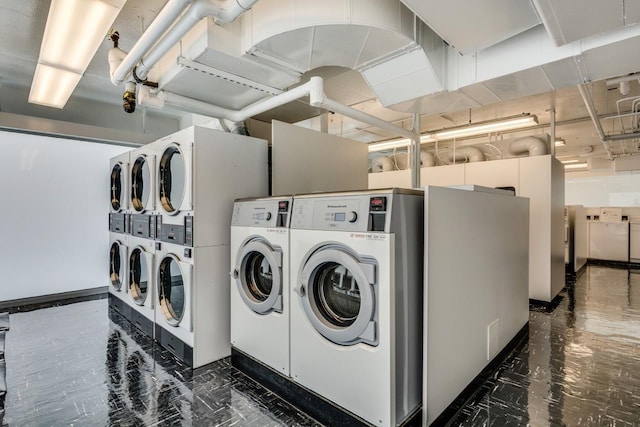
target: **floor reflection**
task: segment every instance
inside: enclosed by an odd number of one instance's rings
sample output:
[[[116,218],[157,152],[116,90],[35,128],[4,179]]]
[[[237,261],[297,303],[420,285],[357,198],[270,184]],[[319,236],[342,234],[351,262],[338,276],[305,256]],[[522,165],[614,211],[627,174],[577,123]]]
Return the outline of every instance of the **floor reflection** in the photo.
[[[9,426],[71,425],[152,426],[313,425],[317,423],[231,367],[227,359],[194,371],[179,362],[169,353],[129,324],[117,312],[109,311],[105,299],[12,315],[12,341],[7,343],[7,359],[11,361],[8,376],[11,391],[7,396],[7,411],[5,419]]]
[[[227,359],[194,371],[176,361],[173,356],[108,309],[105,299],[39,310],[11,314],[11,334],[7,335],[6,350],[8,387],[5,420],[9,426],[67,425],[162,426],[245,426],[316,425],[314,421],[231,367]],[[557,307],[550,313],[543,310],[531,310],[529,340],[512,353],[451,424],[469,426],[640,426],[640,271],[591,266],[574,283],[567,286]]]
[[[474,401],[469,403],[452,425],[481,426],[529,425],[536,426],[640,426],[640,313],[640,271],[591,266],[573,284],[569,284],[562,292],[562,301],[552,313],[530,311],[530,341],[514,352]]]

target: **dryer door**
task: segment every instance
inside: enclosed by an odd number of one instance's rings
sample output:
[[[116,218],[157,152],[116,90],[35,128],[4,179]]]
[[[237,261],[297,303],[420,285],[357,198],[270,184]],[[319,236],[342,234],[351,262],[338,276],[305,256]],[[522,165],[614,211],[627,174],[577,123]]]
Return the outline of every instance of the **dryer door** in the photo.
[[[154,209],[154,199],[152,195],[153,184],[152,179],[152,172],[154,169],[154,157],[148,157],[145,155],[139,155],[133,163],[131,167],[131,185],[130,192],[131,206],[137,213],[141,213]]]
[[[112,166],[110,178],[110,207],[112,212],[119,212],[125,208],[124,191],[126,187],[125,180],[126,173],[122,164],[118,162]]]
[[[163,317],[168,324],[172,326],[182,326],[191,331],[192,331],[191,311],[190,307],[191,303],[191,265],[180,261],[176,256],[169,254],[164,257],[160,263],[157,273],[158,288],[157,286],[159,308]]]
[[[253,238],[242,246],[238,253],[235,267],[232,275],[235,279],[240,296],[250,309],[259,314],[266,314],[273,311],[281,313],[283,309],[282,294],[283,287],[282,280],[282,265],[283,255],[281,250],[273,247],[265,240],[260,238]]]
[[[110,252],[110,284],[116,291],[120,291],[126,274],[126,270],[125,268],[127,260],[127,247],[118,241],[114,241],[111,245]]]
[[[363,342],[374,346],[378,344],[376,297],[377,297],[377,265],[375,260],[356,256],[347,248],[334,244],[329,244],[318,249],[308,256],[300,273],[297,292],[307,317],[317,331],[328,340],[341,345],[352,345]]]
[[[167,147],[160,158],[158,170],[158,192],[159,202],[164,212],[172,215],[176,214],[181,210],[189,210],[191,205],[190,194],[191,185],[188,157],[192,153],[185,147],[174,143]]]
[[[132,299],[137,305],[142,306],[148,303],[150,308],[153,308],[153,299],[149,295],[152,290],[152,282],[151,280],[153,268],[153,256],[138,245],[129,255],[129,293]]]

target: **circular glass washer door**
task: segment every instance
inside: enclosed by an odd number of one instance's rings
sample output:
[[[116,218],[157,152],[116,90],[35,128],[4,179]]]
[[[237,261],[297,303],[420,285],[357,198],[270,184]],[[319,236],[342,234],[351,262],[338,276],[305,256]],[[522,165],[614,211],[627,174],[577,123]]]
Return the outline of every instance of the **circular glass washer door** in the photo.
[[[121,165],[118,163],[112,167],[110,178],[110,204],[112,211],[119,212],[123,207],[123,200],[124,175],[123,177],[124,172]]]
[[[136,247],[129,255],[129,293],[134,302],[139,306],[143,306],[147,300],[148,291],[151,289],[150,274],[150,260],[149,254],[140,247]]]
[[[185,279],[179,263],[175,257],[168,255],[163,258],[157,271],[158,277],[158,301],[162,315],[169,324],[173,326],[178,326],[182,320],[186,309],[186,300]]]
[[[376,319],[377,312],[376,307],[376,264],[372,261],[362,261],[346,250],[334,245],[319,249],[309,256],[300,273],[298,293],[307,317],[315,329],[323,336],[334,343],[342,345],[352,345],[362,342],[372,345],[377,345],[378,341]]]
[[[259,314],[266,314],[273,311],[281,313],[283,309],[282,296],[283,285],[282,280],[282,251],[273,247],[264,239],[256,238],[243,245],[238,253],[236,265],[232,274],[235,279],[240,297],[250,309]]]
[[[137,157],[131,168],[131,187],[130,189],[131,205],[136,212],[142,213],[151,208],[150,198],[151,194],[151,172],[149,163],[146,157],[141,155]]]
[[[165,212],[171,214],[176,214],[179,210],[185,196],[187,187],[186,164],[185,159],[183,154],[177,145],[169,145],[165,150],[160,160],[158,172],[159,186],[158,188],[160,204]]]
[[[125,275],[126,255],[126,250],[125,246],[118,242],[112,242],[110,249],[110,281],[111,285],[115,290],[120,291],[122,286]]]

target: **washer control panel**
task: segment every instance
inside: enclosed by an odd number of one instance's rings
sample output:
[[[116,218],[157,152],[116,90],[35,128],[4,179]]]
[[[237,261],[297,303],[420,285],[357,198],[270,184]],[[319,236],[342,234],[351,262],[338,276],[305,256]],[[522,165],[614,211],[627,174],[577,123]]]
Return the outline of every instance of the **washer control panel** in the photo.
[[[295,199],[291,228],[302,229],[355,231],[374,231],[385,232],[386,228],[387,210],[390,205],[390,195],[375,195],[363,194],[361,195],[351,195]]]
[[[270,228],[288,228],[290,223],[292,204],[292,200],[289,196],[282,198],[276,198],[265,200],[242,200],[234,202],[234,208],[232,218],[232,226],[247,226]]]

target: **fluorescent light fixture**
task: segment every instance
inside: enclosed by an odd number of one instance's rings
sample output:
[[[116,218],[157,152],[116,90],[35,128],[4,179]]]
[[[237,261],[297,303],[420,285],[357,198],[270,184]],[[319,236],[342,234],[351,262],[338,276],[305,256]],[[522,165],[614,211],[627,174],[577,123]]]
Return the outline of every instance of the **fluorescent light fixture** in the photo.
[[[41,64],[37,64],[33,82],[29,96],[29,102],[52,107],[61,108],[65,105],[70,95],[83,75],[76,73]]]
[[[38,64],[32,85],[29,102],[58,108],[63,108],[81,78],[72,78],[72,74],[82,76],[104,39],[123,6],[127,0],[52,0],[42,42]],[[62,87],[48,89],[44,86],[51,83]],[[38,81],[38,78],[47,79],[47,83]],[[55,80],[62,76],[63,84]],[[50,70],[57,69],[58,74]]]
[[[580,162],[580,160],[574,159],[569,159],[565,160],[561,160],[561,163],[566,164],[576,163]]]
[[[388,150],[398,148],[408,147],[411,143],[411,139],[400,139],[394,140],[369,144],[368,149],[369,152],[372,152]],[[421,143],[430,142],[436,142],[429,134],[421,135],[420,141]]]
[[[557,147],[562,146],[566,146],[566,144],[565,140],[561,138],[557,138],[554,142],[554,145]]]
[[[588,165],[584,162],[580,163],[566,164],[564,166],[565,169],[580,169],[584,168],[586,169]]]
[[[496,121],[484,122],[453,129],[445,130],[431,134],[433,138],[438,140],[486,134],[501,131],[516,129],[537,124],[538,122],[536,116],[527,114]]]

